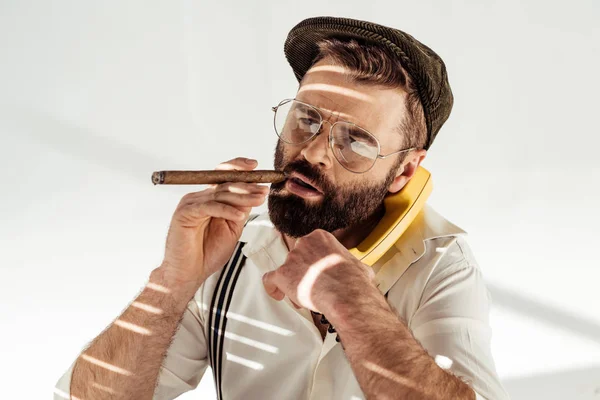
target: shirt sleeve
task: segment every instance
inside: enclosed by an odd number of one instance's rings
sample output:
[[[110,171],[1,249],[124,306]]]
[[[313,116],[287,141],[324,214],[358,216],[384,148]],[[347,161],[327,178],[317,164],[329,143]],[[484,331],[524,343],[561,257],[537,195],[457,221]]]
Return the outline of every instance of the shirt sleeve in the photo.
[[[206,371],[208,364],[206,340],[198,306],[193,298],[190,302],[161,367],[159,375],[158,385],[153,396],[153,400],[168,400],[173,399],[186,392],[195,389]]]
[[[415,337],[434,359],[440,367],[448,370],[468,383],[476,393],[478,400],[502,400],[510,398],[499,381],[491,351],[491,329],[489,323],[490,296],[479,269],[462,237],[448,247],[445,254],[430,275],[424,288],[419,306],[410,321],[409,325]]]
[[[161,366],[158,379],[158,383],[154,393],[153,400],[167,400],[174,399],[184,393],[197,387],[208,365],[206,341],[197,303],[193,299],[188,305]],[[58,381],[54,390],[54,400],[70,399],[70,382],[75,361]]]

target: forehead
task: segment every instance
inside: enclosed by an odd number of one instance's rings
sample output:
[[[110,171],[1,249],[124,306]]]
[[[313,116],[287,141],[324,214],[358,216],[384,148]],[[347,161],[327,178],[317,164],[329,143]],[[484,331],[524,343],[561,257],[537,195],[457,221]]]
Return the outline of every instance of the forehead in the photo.
[[[324,114],[323,117],[350,121],[368,130],[381,139],[393,130],[403,118],[405,92],[400,89],[391,89],[352,81],[350,71],[343,67],[335,64],[330,59],[323,59],[318,62],[306,73],[296,96],[298,100],[308,103],[333,114]]]

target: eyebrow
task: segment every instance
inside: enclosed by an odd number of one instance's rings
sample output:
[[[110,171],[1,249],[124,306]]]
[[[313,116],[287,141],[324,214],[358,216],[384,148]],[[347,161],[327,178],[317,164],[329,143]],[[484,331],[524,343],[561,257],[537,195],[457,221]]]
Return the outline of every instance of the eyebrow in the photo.
[[[365,138],[369,138],[373,137],[377,140],[376,136],[371,133],[366,129],[352,121],[345,119],[339,119],[340,114],[344,114],[339,112],[335,112],[310,103],[308,101],[302,100],[295,98],[295,100],[308,105],[315,108],[316,110],[326,112],[332,114],[337,114],[339,122],[345,122],[353,125],[352,133],[358,136]]]
[[[302,104],[299,105],[301,106],[296,109],[307,114],[315,114],[313,113],[319,114],[319,112],[313,108],[315,106],[309,106]]]
[[[298,101],[302,103],[308,104],[310,106],[315,108],[316,110],[325,112],[337,116],[339,121],[342,122],[347,122],[354,125],[358,127],[360,127],[360,126],[352,121],[345,119],[339,119],[340,114],[344,114],[342,112],[329,110],[323,107],[318,106],[308,102],[309,101],[295,99]]]

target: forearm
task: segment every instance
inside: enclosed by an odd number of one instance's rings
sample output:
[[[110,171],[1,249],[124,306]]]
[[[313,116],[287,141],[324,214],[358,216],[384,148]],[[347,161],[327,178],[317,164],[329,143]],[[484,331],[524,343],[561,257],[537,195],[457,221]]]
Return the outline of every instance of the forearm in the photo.
[[[470,399],[475,399],[475,393],[467,384],[457,377],[439,367],[433,359],[414,337],[404,322],[399,319],[382,296],[376,301],[367,301],[357,307],[342,307],[330,321],[334,324],[340,336],[345,352],[360,386],[367,398],[388,399]]]
[[[174,285],[164,277],[159,267],[151,273],[149,282],[131,305],[104,332],[94,339],[86,350],[78,357],[72,373],[70,393],[73,399],[152,399],[161,364],[186,308],[194,293],[192,288],[183,289]]]

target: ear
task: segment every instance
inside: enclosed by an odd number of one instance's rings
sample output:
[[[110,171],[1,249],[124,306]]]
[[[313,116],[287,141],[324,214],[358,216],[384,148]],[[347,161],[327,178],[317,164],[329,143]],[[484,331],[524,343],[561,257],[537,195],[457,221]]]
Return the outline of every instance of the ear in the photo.
[[[389,188],[389,193],[396,193],[401,190],[412,177],[421,163],[425,158],[427,154],[427,150],[422,149],[409,152],[409,153],[398,169],[396,176]]]

